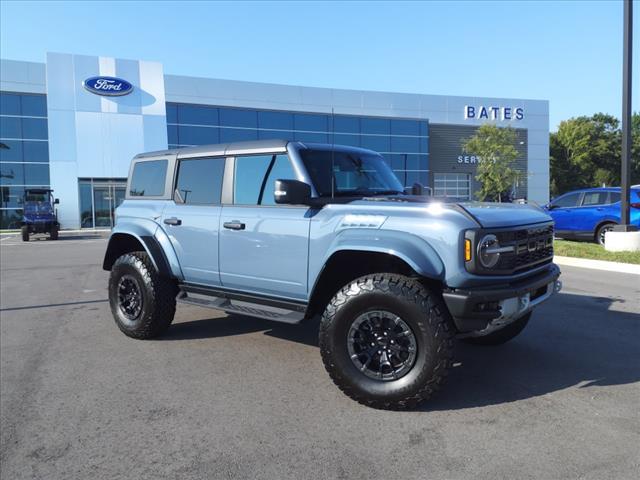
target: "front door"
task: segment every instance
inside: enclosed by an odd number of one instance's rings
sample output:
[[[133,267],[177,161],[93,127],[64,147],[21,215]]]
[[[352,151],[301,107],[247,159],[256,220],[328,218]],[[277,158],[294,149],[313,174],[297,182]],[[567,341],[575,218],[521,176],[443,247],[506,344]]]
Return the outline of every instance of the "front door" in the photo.
[[[271,155],[242,156],[235,159],[233,204],[223,206],[220,222],[220,276],[222,285],[231,289],[266,295],[274,295],[296,299],[307,299],[307,265],[310,219],[308,206],[276,205],[274,201],[274,183],[276,179],[297,179],[287,155]]]
[[[210,286],[220,286],[218,259],[218,241],[221,206],[221,194],[225,164],[225,159],[220,157],[207,157],[209,158],[179,159],[173,199],[163,211],[161,226],[169,237],[177,255],[186,282]]]
[[[555,223],[555,230],[558,232],[574,232],[578,230],[576,215],[577,215],[576,211],[581,199],[582,193],[580,192],[575,192],[560,197],[552,202],[550,211],[549,212]]]

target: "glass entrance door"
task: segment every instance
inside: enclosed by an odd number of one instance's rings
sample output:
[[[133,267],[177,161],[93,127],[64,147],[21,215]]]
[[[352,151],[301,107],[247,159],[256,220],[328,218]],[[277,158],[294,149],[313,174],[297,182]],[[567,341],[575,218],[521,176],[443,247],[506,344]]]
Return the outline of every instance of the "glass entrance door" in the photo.
[[[115,221],[115,209],[121,204],[125,197],[126,181],[118,179],[102,179],[98,180],[94,179],[88,179],[79,181],[80,195],[81,228],[113,228]]]

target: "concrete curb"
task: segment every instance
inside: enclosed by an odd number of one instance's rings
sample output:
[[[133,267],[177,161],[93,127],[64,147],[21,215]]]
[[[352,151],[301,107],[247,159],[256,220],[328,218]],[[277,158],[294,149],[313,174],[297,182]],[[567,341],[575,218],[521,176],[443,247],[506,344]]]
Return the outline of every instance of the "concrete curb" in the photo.
[[[560,256],[554,256],[554,263],[561,265],[614,272],[640,275],[640,265],[614,262],[589,259]]]

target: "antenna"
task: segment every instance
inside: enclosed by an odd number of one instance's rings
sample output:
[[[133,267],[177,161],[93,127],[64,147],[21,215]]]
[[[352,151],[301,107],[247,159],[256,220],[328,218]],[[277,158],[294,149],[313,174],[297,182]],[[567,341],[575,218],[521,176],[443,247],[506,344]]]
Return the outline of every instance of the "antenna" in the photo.
[[[335,126],[334,107],[332,107],[331,112],[331,120],[332,124],[331,133],[332,137],[331,150],[331,198],[334,199],[335,183],[335,172],[334,168],[335,150]]]

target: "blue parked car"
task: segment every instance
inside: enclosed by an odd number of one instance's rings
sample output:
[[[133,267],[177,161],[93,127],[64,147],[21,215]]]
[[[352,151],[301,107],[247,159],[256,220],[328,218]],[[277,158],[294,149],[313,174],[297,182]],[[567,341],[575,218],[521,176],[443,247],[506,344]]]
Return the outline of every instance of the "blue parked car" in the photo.
[[[619,187],[605,187],[579,190],[566,193],[556,198],[544,207],[549,212],[555,223],[555,235],[562,238],[592,240],[604,245],[605,232],[612,230],[613,226],[620,223],[620,201],[621,193]],[[630,203],[630,223],[640,227],[640,186],[631,187]]]

